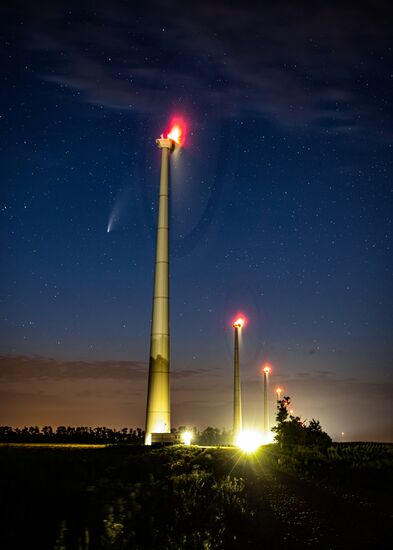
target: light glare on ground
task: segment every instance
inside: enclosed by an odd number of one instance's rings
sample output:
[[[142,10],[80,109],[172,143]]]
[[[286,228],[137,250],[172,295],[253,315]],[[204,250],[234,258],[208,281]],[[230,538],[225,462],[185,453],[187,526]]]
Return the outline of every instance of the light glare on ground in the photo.
[[[255,431],[251,430],[243,431],[238,435],[236,441],[236,445],[244,451],[248,453],[254,452],[257,448],[261,446],[263,442],[263,439],[261,434]]]

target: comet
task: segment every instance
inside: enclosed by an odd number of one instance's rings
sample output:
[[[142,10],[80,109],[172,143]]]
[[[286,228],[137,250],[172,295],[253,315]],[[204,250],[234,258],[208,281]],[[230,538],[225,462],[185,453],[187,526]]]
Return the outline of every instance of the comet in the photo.
[[[130,196],[130,192],[131,188],[129,187],[122,190],[117,193],[109,218],[107,226],[107,233],[109,233],[118,227],[122,220],[124,220],[127,207],[129,203]]]

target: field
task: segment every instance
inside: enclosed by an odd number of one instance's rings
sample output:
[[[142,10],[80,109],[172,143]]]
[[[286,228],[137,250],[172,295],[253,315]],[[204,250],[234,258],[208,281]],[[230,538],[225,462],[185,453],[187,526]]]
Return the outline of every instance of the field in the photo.
[[[390,548],[389,536],[392,511],[391,500],[393,445],[383,444],[334,445],[324,453],[314,449],[299,448],[283,451],[275,445],[263,447],[255,454],[247,455],[234,448],[216,447],[205,448],[179,446],[154,450],[134,445],[107,446],[99,445],[4,445],[0,446],[0,495],[1,517],[0,544],[1,548],[78,549],[184,549],[289,547],[294,548]]]

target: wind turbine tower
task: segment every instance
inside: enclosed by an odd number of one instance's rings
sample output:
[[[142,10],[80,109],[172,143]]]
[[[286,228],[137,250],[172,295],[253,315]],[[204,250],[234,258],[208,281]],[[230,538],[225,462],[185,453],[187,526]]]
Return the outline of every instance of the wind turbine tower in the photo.
[[[145,444],[150,445],[154,443],[172,443],[170,416],[170,336],[169,313],[169,159],[171,153],[180,142],[181,130],[179,126],[175,126],[165,139],[163,135],[155,142],[162,152],[160,182],[158,218],[155,268],[150,351],[148,388],[145,433]]]

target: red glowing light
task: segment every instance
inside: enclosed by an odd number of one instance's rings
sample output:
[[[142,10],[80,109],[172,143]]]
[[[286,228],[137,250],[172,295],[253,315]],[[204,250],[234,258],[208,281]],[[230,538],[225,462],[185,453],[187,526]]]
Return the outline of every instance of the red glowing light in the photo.
[[[179,126],[175,125],[176,126],[173,126],[167,137],[170,139],[171,139],[177,143],[178,144],[180,144],[180,142],[182,134],[181,128]]]
[[[177,117],[173,117],[170,124],[170,129],[166,133],[167,139],[172,139],[175,143],[179,145],[184,146],[186,130],[187,126],[183,118]]]
[[[277,389],[275,390],[278,395],[280,396],[282,392],[282,388],[278,387],[279,388],[275,388]]]
[[[270,374],[271,370],[271,369],[270,365],[266,364],[265,365],[262,370],[264,374]]]
[[[232,325],[235,328],[240,328],[240,329],[244,327],[247,321],[246,317],[243,314],[239,313],[238,313],[233,322]]]

